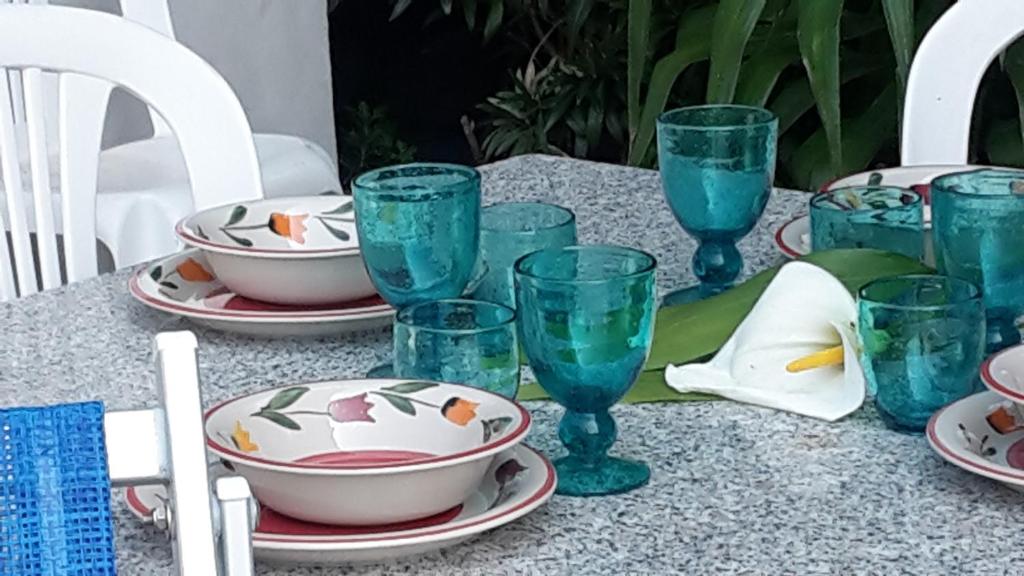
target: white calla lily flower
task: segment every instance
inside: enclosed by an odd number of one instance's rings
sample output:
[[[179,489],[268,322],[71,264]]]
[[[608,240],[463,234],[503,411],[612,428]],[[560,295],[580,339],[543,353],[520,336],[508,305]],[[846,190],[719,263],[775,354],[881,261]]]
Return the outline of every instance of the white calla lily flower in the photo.
[[[792,262],[783,266],[750,312],[719,352],[707,363],[665,367],[666,384],[678,391],[711,393],[733,400],[791,412],[830,421],[838,420],[859,408],[865,399],[865,383],[859,359],[856,330],[857,304],[840,281],[823,269],[804,262]]]

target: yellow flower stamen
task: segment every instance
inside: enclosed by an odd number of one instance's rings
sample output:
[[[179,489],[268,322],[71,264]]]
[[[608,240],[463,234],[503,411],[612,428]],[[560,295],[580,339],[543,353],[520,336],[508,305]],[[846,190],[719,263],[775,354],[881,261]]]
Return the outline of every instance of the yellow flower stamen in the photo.
[[[840,344],[834,347],[819,351],[795,360],[786,365],[787,372],[795,373],[822,367],[840,365],[844,363],[844,352],[843,345]]]

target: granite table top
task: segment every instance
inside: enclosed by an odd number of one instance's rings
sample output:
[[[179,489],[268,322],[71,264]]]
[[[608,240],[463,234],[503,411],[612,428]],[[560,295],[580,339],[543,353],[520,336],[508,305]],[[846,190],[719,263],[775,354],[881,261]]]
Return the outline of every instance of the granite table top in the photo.
[[[542,575],[705,574],[998,574],[1015,572],[1024,560],[1019,527],[1010,512],[1024,502],[1018,493],[944,463],[929,449],[923,437],[903,435],[885,429],[870,406],[835,424],[730,402],[619,405],[612,410],[621,430],[614,452],[646,459],[654,470],[649,486],[621,496],[583,499],[555,496],[546,506],[520,520],[449,549],[392,563],[328,568],[257,566],[258,574],[282,575],[352,574]],[[199,336],[201,374],[206,405],[242,393],[295,382],[358,376],[384,359],[390,343],[387,331],[312,340],[265,340],[213,332],[141,306],[127,294],[128,271],[120,271],[0,306],[0,405],[25,405],[103,399],[110,409],[139,408],[156,402],[150,340],[160,330],[190,328]],[[659,287],[663,292],[693,282],[688,263],[696,244],[678,227],[664,202],[656,172],[549,157],[527,156],[484,167],[485,200],[536,199],[560,203],[577,211],[581,241],[619,243],[647,249],[660,259]],[[173,571],[169,544],[163,536],[132,518],[118,496],[114,502],[120,574],[161,575]],[[756,230],[741,243],[748,274],[780,262],[769,233],[804,208],[804,193],[777,190]],[[554,433],[560,409],[551,402],[528,403],[536,421],[529,442],[552,456],[561,450]]]

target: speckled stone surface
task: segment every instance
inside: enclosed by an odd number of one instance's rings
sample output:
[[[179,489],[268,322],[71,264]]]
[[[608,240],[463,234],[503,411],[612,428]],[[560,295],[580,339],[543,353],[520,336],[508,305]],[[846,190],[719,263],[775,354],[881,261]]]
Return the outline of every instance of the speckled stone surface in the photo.
[[[258,574],[289,575],[344,574],[544,575],[717,574],[1002,574],[1019,572],[1024,556],[1020,538],[1022,495],[943,463],[920,438],[886,431],[870,407],[835,425],[729,402],[619,406],[614,409],[622,434],[613,451],[646,459],[654,469],[651,484],[627,495],[589,499],[554,498],[547,506],[516,522],[455,547],[426,556],[384,564],[339,568],[285,568],[257,565]],[[389,342],[386,332],[317,340],[259,340],[207,331],[140,306],[126,292],[124,271],[0,306],[0,403],[8,406],[103,398],[112,409],[146,406],[155,400],[150,348],[152,336],[161,329],[193,328],[199,337],[201,369],[207,405],[240,393],[294,382],[359,375],[383,359]],[[484,168],[487,200],[541,199],[565,204],[577,211],[582,241],[622,243],[650,250],[661,260],[660,289],[667,290],[691,283],[687,261],[695,246],[677,226],[664,203],[655,172],[536,156],[515,159]],[[128,575],[170,574],[170,547],[161,535],[137,523],[117,500],[119,572]],[[805,195],[778,191],[758,227],[741,245],[751,272],[779,262],[768,232],[802,209]],[[559,409],[551,403],[530,403],[536,421],[530,443],[552,455],[558,451],[554,430]]]

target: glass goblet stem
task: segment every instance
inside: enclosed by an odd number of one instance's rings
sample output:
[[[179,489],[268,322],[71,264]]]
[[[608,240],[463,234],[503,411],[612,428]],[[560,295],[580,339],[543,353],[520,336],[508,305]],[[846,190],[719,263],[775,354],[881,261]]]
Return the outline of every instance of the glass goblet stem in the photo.
[[[572,410],[566,410],[559,424],[558,435],[563,444],[568,450],[571,458],[577,459],[582,463],[596,465],[607,458],[607,452],[616,440],[617,434],[617,428],[614,420],[606,410],[590,413],[577,412]]]
[[[731,287],[734,281],[741,271],[743,263],[741,255],[733,240],[704,240],[698,247],[692,259],[693,272],[700,281],[701,296],[708,296],[717,294]]]

